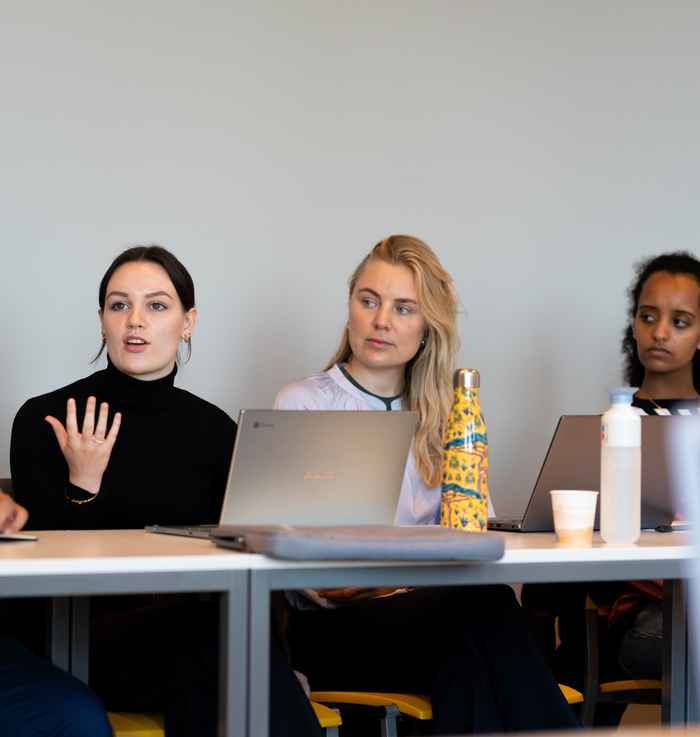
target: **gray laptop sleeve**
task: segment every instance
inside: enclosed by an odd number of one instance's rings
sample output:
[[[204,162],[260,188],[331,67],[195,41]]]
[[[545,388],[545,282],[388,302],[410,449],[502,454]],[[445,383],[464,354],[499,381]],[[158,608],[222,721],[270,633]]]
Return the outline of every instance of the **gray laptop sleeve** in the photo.
[[[345,560],[492,561],[503,557],[504,540],[501,535],[490,533],[471,533],[429,525],[400,527],[396,526],[370,525],[315,527],[276,525],[255,526],[231,525],[215,528],[210,536],[217,546],[292,560]]]

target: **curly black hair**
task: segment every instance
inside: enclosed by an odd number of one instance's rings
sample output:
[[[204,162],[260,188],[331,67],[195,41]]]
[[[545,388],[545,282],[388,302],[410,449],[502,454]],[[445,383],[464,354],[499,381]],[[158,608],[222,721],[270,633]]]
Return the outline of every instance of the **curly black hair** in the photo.
[[[628,385],[638,387],[642,385],[644,378],[645,370],[638,356],[636,341],[633,336],[633,330],[632,326],[638,309],[641,292],[649,277],[658,272],[665,272],[676,275],[687,275],[694,278],[700,286],[700,261],[687,251],[678,251],[659,255],[639,264],[636,271],[636,277],[628,291],[629,305],[628,315],[630,320],[625,330],[621,346],[624,359],[624,377]],[[700,392],[700,351],[696,351],[693,360],[693,381],[696,391]]]

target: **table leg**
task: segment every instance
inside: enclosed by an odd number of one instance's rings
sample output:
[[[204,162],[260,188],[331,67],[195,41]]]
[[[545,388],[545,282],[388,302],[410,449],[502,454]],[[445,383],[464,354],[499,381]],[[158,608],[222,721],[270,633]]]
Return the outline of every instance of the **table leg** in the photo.
[[[82,597],[72,597],[71,602],[71,673],[84,683],[89,684],[89,659],[90,637],[90,597],[84,596]]]
[[[267,572],[257,571],[251,576],[250,591],[250,636],[249,667],[250,679],[249,684],[248,733],[249,737],[263,737],[269,734],[269,692],[270,630],[270,616],[271,594]]]
[[[47,636],[48,638],[47,649],[51,662],[58,667],[66,671],[70,671],[70,619],[71,615],[70,606],[71,599],[67,597],[53,597],[50,602],[50,618]]]
[[[236,572],[232,577],[230,590],[220,594],[220,627],[219,722],[218,733],[219,737],[245,737],[248,733],[247,711],[248,697],[248,665],[249,603],[248,599],[249,585],[248,572]]]
[[[664,724],[685,724],[688,717],[688,678],[686,605],[685,588],[682,580],[665,580],[664,585],[664,606],[663,619],[665,648],[663,665],[662,720]]]
[[[698,704],[697,673],[695,665],[697,661],[696,658],[696,649],[689,647],[688,652],[687,691],[687,722],[691,724],[697,724],[700,720],[700,705]]]

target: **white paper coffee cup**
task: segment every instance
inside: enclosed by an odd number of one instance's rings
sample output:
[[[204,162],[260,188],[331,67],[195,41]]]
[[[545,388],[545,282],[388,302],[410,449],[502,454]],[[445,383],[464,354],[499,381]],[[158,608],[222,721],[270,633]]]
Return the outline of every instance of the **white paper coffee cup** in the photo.
[[[598,493],[598,491],[578,490],[551,490],[551,495],[554,526],[559,544],[574,547],[585,547],[591,545]]]

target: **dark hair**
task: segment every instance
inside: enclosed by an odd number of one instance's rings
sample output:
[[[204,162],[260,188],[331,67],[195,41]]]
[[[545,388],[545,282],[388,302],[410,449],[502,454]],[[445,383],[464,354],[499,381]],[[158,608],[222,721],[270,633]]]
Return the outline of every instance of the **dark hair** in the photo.
[[[104,311],[107,286],[114,273],[124,264],[141,261],[149,261],[162,267],[172,282],[183,308],[186,312],[195,306],[195,290],[194,283],[189,273],[182,263],[169,250],[157,245],[137,246],[129,248],[116,257],[105,273],[100,283],[98,294],[98,300],[100,312]],[[189,361],[191,354],[191,337],[187,342],[187,356],[185,360]],[[102,345],[93,362],[100,357],[105,347],[105,342],[103,338]]]
[[[639,264],[636,271],[636,277],[628,291],[630,321],[626,328],[622,342],[622,351],[624,358],[624,378],[630,386],[640,387],[644,381],[645,369],[638,356],[637,347],[633,334],[633,323],[638,309],[641,292],[647,280],[654,274],[660,272],[665,272],[675,275],[686,275],[695,279],[700,286],[700,261],[688,252],[680,251],[658,255]],[[700,393],[700,351],[696,351],[692,363],[693,382],[696,390]]]

